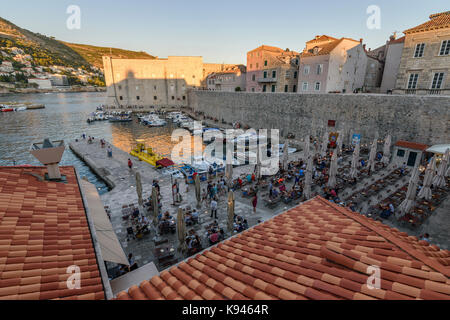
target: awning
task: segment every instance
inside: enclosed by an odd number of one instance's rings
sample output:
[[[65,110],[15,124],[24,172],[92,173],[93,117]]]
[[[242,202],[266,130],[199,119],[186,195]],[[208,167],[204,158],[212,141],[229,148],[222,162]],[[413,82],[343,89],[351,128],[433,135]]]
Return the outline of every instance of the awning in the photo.
[[[161,166],[163,167],[167,167],[175,164],[174,163],[174,162],[167,158],[163,158],[163,159],[157,161],[156,164]]]
[[[434,153],[437,154],[445,154],[446,150],[449,149],[450,149],[450,144],[437,144],[439,145],[434,145],[427,149],[425,150],[428,152]]]
[[[160,275],[154,263],[151,262],[138,268],[121,276],[110,281],[111,288],[115,297],[119,292],[126,290],[135,285],[138,286],[144,281],[149,280],[154,276]]]
[[[95,229],[97,240],[100,246],[101,253],[103,260],[120,264],[129,265],[129,262],[117,237],[110,221],[106,213],[102,202],[95,186],[89,182],[81,179],[80,182],[84,194],[90,217],[92,219]]]

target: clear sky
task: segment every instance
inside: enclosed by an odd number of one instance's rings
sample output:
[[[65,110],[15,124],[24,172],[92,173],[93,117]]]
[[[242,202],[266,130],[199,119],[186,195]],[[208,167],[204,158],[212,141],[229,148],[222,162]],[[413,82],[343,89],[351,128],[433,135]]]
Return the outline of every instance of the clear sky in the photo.
[[[450,10],[449,0],[324,0],[320,1],[302,0],[170,0],[166,1],[140,0],[39,0],[0,0],[0,16],[23,28],[65,41],[142,51],[161,57],[170,55],[203,56],[205,62],[228,63],[246,63],[246,52],[263,44],[300,51],[304,48],[305,42],[320,34],[325,34],[336,37],[349,37],[358,40],[362,37],[368,48],[373,48],[383,45],[393,31],[399,32],[427,21],[430,14]],[[68,5],[78,5],[81,10],[81,28],[77,30],[70,30],[65,26],[69,16],[66,12]],[[365,25],[369,16],[366,12],[369,5],[377,5],[380,9],[380,29],[370,29]]]

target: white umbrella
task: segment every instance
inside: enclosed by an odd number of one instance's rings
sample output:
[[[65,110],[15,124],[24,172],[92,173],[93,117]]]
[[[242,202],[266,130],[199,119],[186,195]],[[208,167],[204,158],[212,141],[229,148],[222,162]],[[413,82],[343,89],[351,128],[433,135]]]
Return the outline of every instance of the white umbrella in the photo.
[[[152,197],[153,215],[153,222],[155,226],[158,224],[159,205],[158,196],[158,192],[155,186],[152,189]]]
[[[426,169],[422,187],[418,194],[418,198],[430,200],[432,197],[431,185],[432,181],[434,175],[433,168],[435,164],[435,157],[433,157],[431,161],[428,165]]]
[[[197,208],[200,208],[201,206],[201,202],[200,185],[200,181],[198,173],[195,177],[194,181],[195,187],[195,191],[197,203]]]
[[[350,176],[352,178],[357,178],[358,174],[358,169],[357,169],[359,157],[360,149],[360,144],[358,143],[355,147],[353,153],[352,161],[351,165]]]
[[[288,143],[285,141],[283,148],[283,155],[282,162],[282,166],[284,170],[287,170],[288,158]]]
[[[304,153],[303,157],[304,159],[308,159],[309,158],[310,150],[310,137],[309,135],[305,138],[304,149]]]
[[[382,160],[381,160],[383,164],[388,165],[390,161],[390,153],[391,139],[391,135],[388,135],[385,140],[385,141],[383,149],[383,155]]]
[[[446,185],[445,176],[447,168],[448,160],[447,156],[448,154],[448,150],[450,149],[447,149],[446,153],[443,158],[438,168],[438,170],[436,176],[433,178],[432,183],[434,187],[445,187]]]
[[[328,187],[333,188],[335,187],[336,183],[337,165],[337,152],[334,152],[332,156],[330,166],[328,183]]]
[[[343,139],[343,135],[344,135],[342,130],[338,132],[338,135],[336,143],[337,147],[336,150],[338,154],[341,154],[342,152]]]
[[[418,167],[416,166],[413,172],[409,182],[408,188],[405,199],[399,206],[399,211],[401,216],[405,215],[406,214],[410,211],[414,204],[418,183],[418,178],[419,176],[418,171]]]
[[[259,146],[256,151],[256,158],[255,173],[255,177],[257,180],[261,179],[261,166],[260,151]]]
[[[325,131],[323,138],[321,152],[321,156],[324,157],[326,156],[328,144],[329,139],[328,132]]]
[[[142,191],[142,187],[141,176],[139,172],[136,172],[135,179],[136,177],[136,190],[138,198],[138,202],[141,207],[143,204]]]
[[[228,193],[228,201],[227,205],[228,217],[227,224],[228,230],[231,234],[233,231],[234,215],[234,211],[235,203],[234,194],[232,190],[231,189]]]
[[[185,215],[182,209],[179,206],[177,216],[177,231],[178,239],[179,243],[178,250],[184,252],[187,250],[186,239],[186,232]]]
[[[312,157],[309,157],[307,160],[307,165],[306,169],[305,178],[304,193],[305,199],[310,199],[311,197],[311,192],[312,176],[313,164]]]
[[[375,160],[377,149],[377,139],[374,139],[372,143],[372,144],[369,157],[368,165],[370,165],[370,169],[372,173],[373,172],[375,171]]]

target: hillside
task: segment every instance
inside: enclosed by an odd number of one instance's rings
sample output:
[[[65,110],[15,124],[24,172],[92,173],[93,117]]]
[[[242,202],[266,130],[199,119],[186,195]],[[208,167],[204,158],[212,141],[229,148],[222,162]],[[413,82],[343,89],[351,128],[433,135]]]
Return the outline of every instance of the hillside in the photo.
[[[11,22],[0,17],[0,47],[17,47],[23,50],[27,54],[31,55],[34,61],[35,65],[46,66],[58,65],[67,67],[78,68],[88,68],[92,65],[102,69],[102,55],[110,54],[110,48],[79,44],[74,44],[56,40],[52,37],[48,37],[19,27]],[[124,58],[154,58],[145,52],[138,52],[113,48],[112,51],[113,56]]]
[[[154,57],[150,55],[145,52],[139,52],[121,49],[115,48],[100,47],[96,46],[80,44],[70,43],[60,41],[65,45],[69,47],[85,59],[90,64],[99,68],[103,68],[102,55],[111,55],[117,58],[143,59],[154,59]]]

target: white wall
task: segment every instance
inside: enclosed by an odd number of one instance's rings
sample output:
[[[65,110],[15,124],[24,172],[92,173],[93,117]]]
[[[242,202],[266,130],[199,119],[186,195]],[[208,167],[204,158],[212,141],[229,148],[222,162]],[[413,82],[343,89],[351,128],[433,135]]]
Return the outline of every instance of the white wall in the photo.
[[[401,60],[404,43],[397,43],[389,44],[387,50],[386,58],[382,81],[380,89],[380,93],[386,93],[388,89],[389,91],[395,88],[400,62]]]

